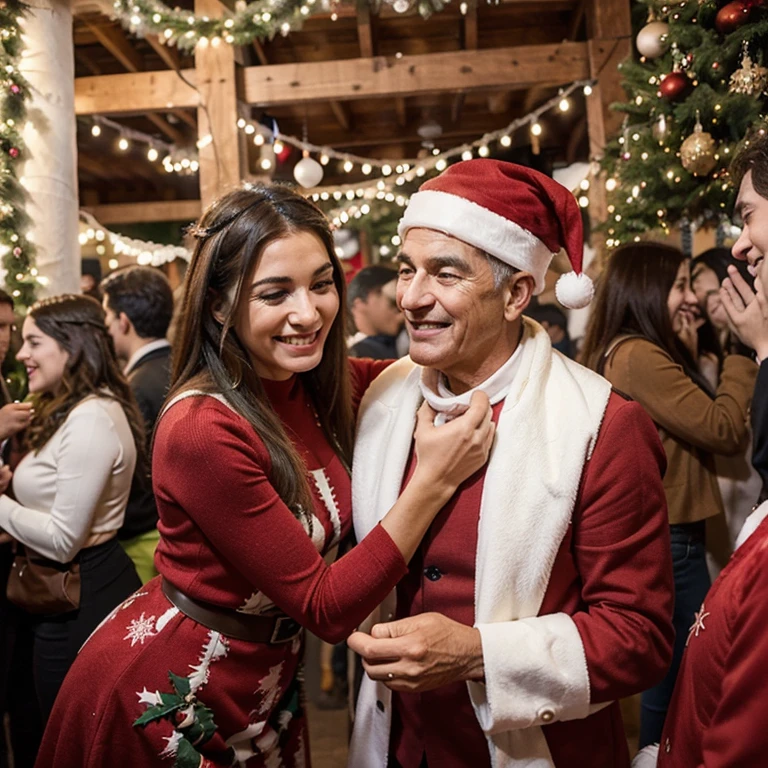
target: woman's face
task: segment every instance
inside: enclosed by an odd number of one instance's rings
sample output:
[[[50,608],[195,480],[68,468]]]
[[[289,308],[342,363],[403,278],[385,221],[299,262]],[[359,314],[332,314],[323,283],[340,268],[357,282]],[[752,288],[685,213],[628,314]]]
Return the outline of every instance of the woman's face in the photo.
[[[696,297],[690,286],[690,265],[687,259],[681,263],[668,297],[668,307],[670,318],[674,332],[679,333],[683,326],[684,319],[693,320],[697,307]]]
[[[692,276],[692,289],[696,296],[699,306],[717,329],[722,330],[728,327],[728,319],[721,301],[719,290],[720,286],[715,272],[704,264],[698,264]]]
[[[239,338],[249,353],[256,373],[261,377],[274,380],[285,380],[294,374],[311,370],[320,363],[326,339],[339,309],[339,298],[333,278],[333,266],[323,243],[317,235],[307,231],[291,234],[268,244],[261,254],[248,285],[244,286],[242,303],[234,326]]]
[[[24,321],[22,332],[23,345],[17,354],[17,359],[24,364],[28,375],[29,391],[33,393],[55,393],[60,385],[69,359],[69,355],[54,338],[42,332],[30,315]]]

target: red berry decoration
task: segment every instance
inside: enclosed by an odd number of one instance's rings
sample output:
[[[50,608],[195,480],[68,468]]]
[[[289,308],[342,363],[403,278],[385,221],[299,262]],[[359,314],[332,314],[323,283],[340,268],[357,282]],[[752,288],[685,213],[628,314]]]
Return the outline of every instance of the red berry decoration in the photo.
[[[670,101],[675,101],[682,97],[691,85],[690,79],[682,72],[672,72],[665,76],[662,80],[659,86],[659,95],[664,98]]]
[[[715,22],[715,26],[718,32],[723,35],[729,34],[737,29],[747,22],[753,4],[744,0],[733,0],[719,10],[716,16]]]
[[[19,94],[21,90],[19,86],[15,84],[12,84],[10,88],[11,93],[15,95]]]
[[[18,148],[12,147],[8,150],[8,153],[11,157],[15,159],[19,156],[19,152]]]
[[[22,249],[18,246],[13,249],[13,255],[18,258],[22,255]]]

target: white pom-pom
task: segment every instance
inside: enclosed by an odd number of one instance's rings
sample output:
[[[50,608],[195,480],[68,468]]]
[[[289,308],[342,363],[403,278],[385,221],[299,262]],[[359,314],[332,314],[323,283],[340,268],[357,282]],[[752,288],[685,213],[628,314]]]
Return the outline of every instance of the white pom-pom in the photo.
[[[594,295],[594,285],[592,280],[584,273],[578,274],[574,272],[569,272],[562,275],[557,281],[555,288],[556,298],[564,307],[572,309],[577,309],[585,307],[590,303]]]

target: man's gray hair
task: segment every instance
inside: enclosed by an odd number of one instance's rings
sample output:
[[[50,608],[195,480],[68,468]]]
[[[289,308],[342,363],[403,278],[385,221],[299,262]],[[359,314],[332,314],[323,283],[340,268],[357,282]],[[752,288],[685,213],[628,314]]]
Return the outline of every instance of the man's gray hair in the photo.
[[[481,251],[487,260],[493,275],[495,289],[500,290],[505,283],[515,274],[522,271],[502,261],[496,257],[485,252]]]

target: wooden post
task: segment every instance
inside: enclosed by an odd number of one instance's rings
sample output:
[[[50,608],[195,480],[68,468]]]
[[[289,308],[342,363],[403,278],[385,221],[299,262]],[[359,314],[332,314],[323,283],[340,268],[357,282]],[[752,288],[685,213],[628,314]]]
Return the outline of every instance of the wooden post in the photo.
[[[591,162],[602,158],[608,136],[618,131],[622,121],[622,114],[609,111],[610,103],[626,99],[621,84],[621,75],[618,65],[631,54],[631,25],[629,0],[589,0],[587,7],[588,54],[589,58],[590,75],[596,82],[586,100],[590,158]],[[608,217],[604,181],[601,176],[594,179],[590,195],[590,220],[593,227],[605,222]],[[604,236],[593,236],[592,243],[597,253],[595,267],[600,268],[605,257]]]
[[[203,210],[220,195],[239,185],[242,177],[242,159],[245,155],[241,133],[237,127],[237,85],[235,55],[233,46],[214,39],[206,45],[198,45],[195,52],[196,78],[200,99],[198,110],[198,133],[200,194]],[[223,8],[219,0],[195,0],[194,11],[197,16],[221,17]]]

